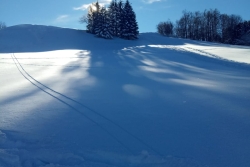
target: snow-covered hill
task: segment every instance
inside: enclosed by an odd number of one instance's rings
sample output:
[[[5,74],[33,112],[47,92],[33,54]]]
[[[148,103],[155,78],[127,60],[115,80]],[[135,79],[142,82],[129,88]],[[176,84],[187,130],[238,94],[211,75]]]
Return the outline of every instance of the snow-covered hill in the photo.
[[[250,47],[234,46],[164,37],[154,33],[146,33],[140,34],[140,40],[130,41],[119,39],[107,40],[99,38],[80,30],[66,29],[62,28],[36,25],[19,25],[0,30],[0,149],[0,166],[7,167],[17,166],[26,167],[63,167],[67,166],[106,167],[116,166],[120,167],[134,166],[145,167],[166,166],[175,167],[198,166],[219,167],[250,166]]]

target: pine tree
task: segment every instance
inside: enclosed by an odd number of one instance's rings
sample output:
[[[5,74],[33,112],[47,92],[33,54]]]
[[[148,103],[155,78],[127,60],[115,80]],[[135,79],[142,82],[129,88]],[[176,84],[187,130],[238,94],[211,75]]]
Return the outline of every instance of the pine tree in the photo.
[[[118,3],[116,0],[112,0],[109,7],[110,26],[112,31],[113,36],[117,36],[118,37],[120,36],[121,26],[121,22],[123,11],[123,2],[120,0]]]
[[[97,0],[97,2],[90,5],[87,17],[83,18],[81,18],[81,21],[87,23],[87,32],[94,34],[99,37],[110,39],[114,37],[112,36],[117,36],[122,38],[131,40],[136,39],[137,39],[139,34],[137,21],[136,20],[136,16],[129,1],[127,0],[126,1],[125,6],[122,1],[123,0],[119,0],[118,4],[116,0],[112,0],[108,9],[108,10],[104,7],[100,7],[100,6]]]
[[[95,32],[96,36],[100,37],[102,38],[111,39],[113,38],[112,35],[112,31],[110,30],[109,19],[109,15],[107,11],[104,7],[101,7],[97,20],[97,24],[95,28]]]
[[[116,20],[117,12],[117,4],[116,0],[114,0],[116,1],[112,0],[110,4],[108,10],[109,8],[109,21],[110,29],[112,33],[112,35],[117,36],[117,24]]]
[[[116,36],[121,37],[121,33],[123,24],[123,9],[124,5],[122,1],[123,0],[120,0],[117,4],[117,9],[116,22],[116,26],[117,32]]]
[[[96,34],[95,31],[98,21],[98,17],[100,12],[100,6],[98,2],[94,3],[92,3],[89,7],[87,18],[87,26],[86,26],[88,34],[89,33]]]
[[[89,7],[86,21],[87,25],[86,27],[86,31],[89,33],[93,33],[93,12],[91,7]]]
[[[130,40],[137,39],[139,34],[137,21],[136,20],[136,16],[130,3],[128,0],[126,0],[125,7],[124,5],[122,16],[121,35],[120,33],[121,38],[127,39]]]

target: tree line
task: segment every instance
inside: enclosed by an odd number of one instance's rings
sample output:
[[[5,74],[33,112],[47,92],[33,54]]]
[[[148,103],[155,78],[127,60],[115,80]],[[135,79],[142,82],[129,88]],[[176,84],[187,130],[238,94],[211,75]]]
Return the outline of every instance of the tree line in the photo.
[[[111,39],[114,37],[118,37],[126,39],[131,40],[137,39],[139,34],[138,28],[138,24],[136,20],[136,16],[130,3],[128,0],[125,3],[121,0],[118,3],[116,0],[112,0],[107,8],[99,5],[98,1],[91,4],[88,9],[88,12],[87,16],[83,16],[80,20],[80,22],[88,24],[86,26],[86,30],[87,32],[95,35],[102,38]]]
[[[166,35],[174,35],[178,37],[204,41],[217,42],[225,43],[230,44],[245,44],[243,37],[250,33],[250,21],[243,21],[242,16],[231,14],[233,15],[222,14],[216,9],[212,9],[208,10],[204,10],[202,13],[198,11],[194,12],[183,11],[182,15],[180,19],[176,21],[175,25],[170,21],[162,22],[157,25],[157,30],[159,34]]]

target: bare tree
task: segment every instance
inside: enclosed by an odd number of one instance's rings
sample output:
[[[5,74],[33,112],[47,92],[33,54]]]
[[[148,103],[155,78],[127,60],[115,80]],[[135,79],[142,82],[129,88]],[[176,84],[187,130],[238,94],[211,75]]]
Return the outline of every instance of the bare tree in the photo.
[[[82,15],[84,16],[80,17],[79,22],[83,24],[86,23],[87,25],[88,21],[87,15]]]
[[[172,35],[173,33],[173,27],[174,27],[172,22],[171,21],[168,21],[164,22],[160,22],[157,26],[157,30],[159,34],[164,35]]]
[[[208,10],[204,10],[203,12],[195,11],[197,12],[189,12],[184,9],[183,14],[179,20],[177,20],[174,29],[175,34],[177,37],[186,38],[197,40],[226,43],[233,44],[239,43],[239,42],[244,35],[248,38],[250,30],[250,21],[243,22],[241,16],[237,15],[232,15],[222,14],[216,9],[212,9]],[[157,25],[157,29],[159,33],[164,35],[164,26],[166,26],[163,21]]]

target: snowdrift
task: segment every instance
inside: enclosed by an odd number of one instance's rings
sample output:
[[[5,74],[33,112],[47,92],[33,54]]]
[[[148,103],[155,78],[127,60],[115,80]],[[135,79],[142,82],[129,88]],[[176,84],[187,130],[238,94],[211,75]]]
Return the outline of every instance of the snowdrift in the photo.
[[[250,47],[234,46],[164,37],[154,33],[143,33],[138,40],[132,41],[120,39],[107,40],[95,37],[85,31],[38,25],[19,25],[4,29],[0,31],[0,142],[0,166],[7,167],[17,166],[24,167],[75,167],[79,166],[94,167],[125,167],[129,166],[148,167],[192,167],[196,166],[219,167],[250,166],[250,160],[250,102]]]

